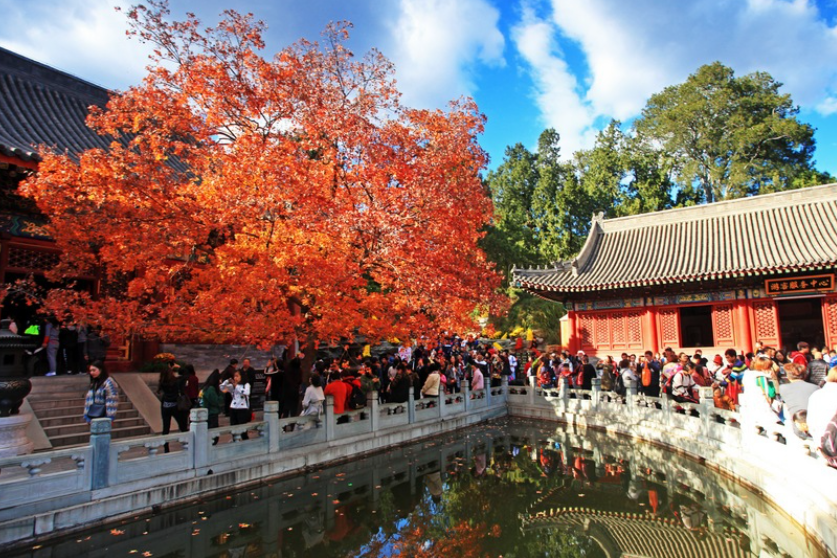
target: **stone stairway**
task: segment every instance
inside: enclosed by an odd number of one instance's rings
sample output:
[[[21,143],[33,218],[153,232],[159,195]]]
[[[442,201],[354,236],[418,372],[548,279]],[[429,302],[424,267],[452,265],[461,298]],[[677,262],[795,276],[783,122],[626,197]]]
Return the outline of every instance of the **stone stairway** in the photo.
[[[32,378],[32,391],[27,399],[50,442],[54,448],[85,444],[89,441],[89,425],[83,419],[84,402],[89,382],[88,375],[74,376],[40,377]],[[151,435],[151,429],[126,396],[120,392],[118,411],[113,424],[112,439]]]

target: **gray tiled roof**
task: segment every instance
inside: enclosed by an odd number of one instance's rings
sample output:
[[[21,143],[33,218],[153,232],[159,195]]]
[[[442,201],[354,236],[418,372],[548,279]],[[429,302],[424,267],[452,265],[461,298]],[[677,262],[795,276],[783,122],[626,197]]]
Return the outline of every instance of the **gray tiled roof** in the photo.
[[[94,147],[108,148],[111,139],[98,135],[85,125],[85,121],[90,105],[104,106],[108,99],[108,90],[21,56],[0,47],[0,154],[26,161],[39,161],[40,157],[36,150],[38,145],[43,144],[74,156],[81,151]]]
[[[536,292],[577,292],[607,290],[739,277],[756,274],[768,275],[817,270],[837,266],[837,184],[827,185],[655,213],[607,220],[594,218],[590,233],[584,247],[574,260],[557,263],[547,269],[513,269],[514,281],[525,289]]]

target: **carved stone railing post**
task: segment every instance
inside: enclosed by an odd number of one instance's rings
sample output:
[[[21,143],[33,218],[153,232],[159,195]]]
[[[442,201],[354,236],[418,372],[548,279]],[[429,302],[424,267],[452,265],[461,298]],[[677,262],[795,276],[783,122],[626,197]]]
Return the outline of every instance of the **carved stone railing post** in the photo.
[[[560,404],[562,412],[567,412],[569,399],[570,399],[570,388],[569,377],[563,376],[558,378]]]
[[[591,405],[593,410],[598,409],[600,399],[601,391],[601,378],[593,378],[591,388],[592,392],[591,397]]]
[[[534,406],[535,402],[536,378],[535,376],[528,376],[527,398],[529,406]]]
[[[466,413],[469,411],[472,405],[471,400],[470,384],[470,380],[466,379],[461,380],[461,386],[464,404],[464,408]]]
[[[336,421],[334,410],[334,397],[331,395],[326,395],[324,410],[325,412],[325,422],[326,440],[331,441],[335,439]]]
[[[502,376],[501,381],[501,400],[502,404],[506,404],[508,400],[509,386],[509,381],[508,376]]]
[[[712,409],[714,409],[713,387],[700,387],[699,392],[700,416],[705,439],[709,438],[711,434],[712,422]]]
[[[409,424],[414,424],[416,421],[416,411],[414,395],[414,391],[412,386],[410,386],[408,397],[408,420]]]
[[[438,403],[438,409],[439,419],[443,418],[447,415],[446,406],[446,395],[444,385],[440,384],[439,388]]]
[[[264,419],[267,424],[268,448],[268,452],[273,453],[278,452],[280,448],[280,441],[281,437],[279,423],[279,403],[276,401],[265,401],[264,406]]]
[[[92,467],[91,488],[95,490],[107,487],[109,483],[110,449],[112,422],[109,418],[92,419],[90,441],[92,456]]]
[[[378,393],[377,390],[372,390],[367,393],[367,407],[370,418],[372,432],[376,432],[379,427],[380,414]]]
[[[202,408],[192,408],[190,411],[190,432],[192,436],[191,445],[191,449],[193,457],[193,466],[196,468],[201,468],[209,465],[209,447],[208,422],[208,409]]]

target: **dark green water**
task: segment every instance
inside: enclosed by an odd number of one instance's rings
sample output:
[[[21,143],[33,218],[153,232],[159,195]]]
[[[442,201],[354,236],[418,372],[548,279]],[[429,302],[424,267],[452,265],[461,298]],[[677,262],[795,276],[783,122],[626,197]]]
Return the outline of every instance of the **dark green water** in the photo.
[[[555,425],[545,426],[526,421],[502,420],[372,457],[230,494],[221,494],[195,505],[101,527],[67,539],[1,555],[5,558],[157,557],[188,558],[435,556],[456,557],[570,557],[643,556],[676,557],[825,556],[796,526],[770,505],[738,485],[677,454],[596,431],[578,431]]]

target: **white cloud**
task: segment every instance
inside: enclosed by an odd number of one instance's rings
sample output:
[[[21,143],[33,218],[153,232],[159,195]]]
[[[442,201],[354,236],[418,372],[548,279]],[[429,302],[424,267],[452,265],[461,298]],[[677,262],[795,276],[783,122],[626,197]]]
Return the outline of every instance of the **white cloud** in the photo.
[[[129,6],[131,2],[120,0],[65,0],[61,2],[38,2],[28,3],[11,0],[0,0],[0,10],[4,15],[4,24],[0,34],[0,46],[106,87],[123,89],[138,82],[145,73],[144,69],[147,62],[148,47],[135,40],[129,40],[125,33],[127,27],[125,14],[115,11],[114,4]]]
[[[504,38],[498,27],[500,12],[484,0],[462,0],[455,2],[444,0],[401,0],[400,12],[391,26],[392,50],[384,53],[395,63],[399,88],[403,93],[403,100],[406,105],[427,108],[443,107],[448,101],[463,95],[473,95],[477,88],[475,79],[479,63],[489,65],[503,65]]]
[[[567,87],[572,74],[565,68],[565,57],[553,46],[542,40],[536,47],[518,40],[517,49],[532,69],[539,106],[546,123],[559,129],[564,145],[584,145],[589,143],[589,130],[580,124],[558,126],[564,119],[578,120],[579,106],[586,108],[586,121],[590,123],[602,118],[628,119],[639,115],[648,98],[668,85],[680,83],[700,66],[717,60],[733,68],[737,75],[764,70],[784,84],[783,92],[790,93],[796,103],[826,115],[837,111],[837,29],[824,22],[814,3],[806,0],[749,0],[745,2],[719,2],[715,0],[694,0],[690,2],[671,2],[664,0],[584,0],[549,0],[551,9],[547,22],[554,26],[553,40],[573,41],[585,58],[588,74],[582,87]],[[519,36],[536,32],[525,9]],[[545,102],[550,97],[555,98],[554,107]],[[577,137],[567,137],[574,129]],[[550,75],[562,75],[560,80]]]
[[[566,157],[571,156],[576,150],[588,147],[592,144],[592,136],[594,132],[591,128],[594,117],[591,107],[585,100],[577,81],[566,62],[561,57],[561,53],[554,39],[556,28],[551,23],[536,17],[531,9],[525,8],[522,22],[512,30],[512,37],[516,47],[531,70],[535,84],[535,101],[540,111],[545,125],[557,130],[561,137],[562,154]]]
[[[823,115],[828,116],[837,113],[837,98],[833,97],[828,97],[816,106],[816,111]]]

